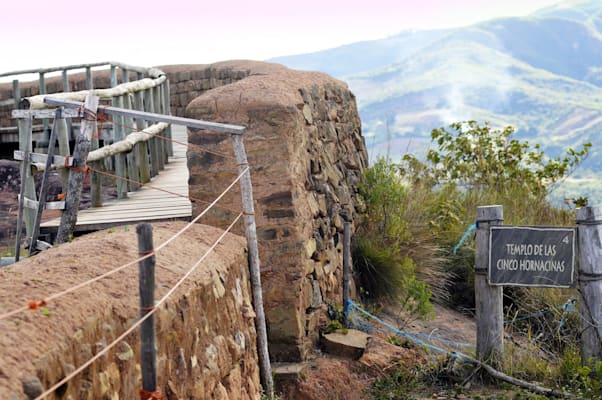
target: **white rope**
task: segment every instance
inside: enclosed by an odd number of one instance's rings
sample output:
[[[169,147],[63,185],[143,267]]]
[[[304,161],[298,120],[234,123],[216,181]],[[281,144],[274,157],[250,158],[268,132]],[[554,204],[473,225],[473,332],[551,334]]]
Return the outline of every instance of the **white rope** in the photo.
[[[156,311],[183,283],[209,255],[238,221],[242,217],[243,213],[240,213],[225,231],[220,236],[214,243],[205,253],[191,268],[157,303],[156,301],[154,308],[136,322],[116,339],[104,348],[74,371],[33,400],[40,400],[44,398],[66,383],[84,370],[95,361],[104,355],[118,343],[121,341],[137,328],[147,319],[156,312]]]
[[[160,245],[150,254],[145,255],[103,274],[89,280],[76,285],[63,291],[51,295],[43,299],[47,302],[51,301],[73,292],[123,270],[151,256],[172,242],[192,226],[223,198],[242,177],[246,173],[250,170],[248,167],[242,171],[234,181],[211,203],[196,217],[193,220],[167,240]],[[24,306],[14,310],[0,315],[0,321],[15,315],[21,312],[28,310],[29,306]]]

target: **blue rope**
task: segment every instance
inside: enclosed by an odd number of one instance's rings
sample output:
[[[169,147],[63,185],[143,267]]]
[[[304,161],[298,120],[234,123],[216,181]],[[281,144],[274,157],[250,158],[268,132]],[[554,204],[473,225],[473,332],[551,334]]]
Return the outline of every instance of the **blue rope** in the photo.
[[[563,311],[559,325],[556,331],[559,333],[564,324],[565,318],[568,312],[575,312],[575,306],[576,300],[573,296],[566,302],[559,306],[539,311],[525,316],[504,321],[504,324],[508,324],[516,322],[533,318],[540,317],[547,313],[557,310],[562,309]]]
[[[371,314],[357,305],[353,301],[349,300],[349,307],[355,309],[369,318],[374,320],[387,328],[391,331],[403,336],[412,341],[427,348],[443,353],[447,354],[452,357],[458,359],[462,359],[464,358],[462,354],[444,349],[438,346],[433,345],[428,343],[409,333],[398,329],[390,324],[375,316]]]
[[[472,232],[477,229],[477,223],[475,222],[467,228],[466,232],[463,235],[460,240],[456,245],[453,250],[453,255],[457,254],[458,249],[459,249]]]

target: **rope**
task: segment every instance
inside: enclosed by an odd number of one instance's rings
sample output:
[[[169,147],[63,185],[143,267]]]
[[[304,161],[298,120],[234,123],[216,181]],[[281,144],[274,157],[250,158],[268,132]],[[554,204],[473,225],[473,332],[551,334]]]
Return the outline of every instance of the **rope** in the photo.
[[[571,297],[563,304],[555,307],[542,310],[535,312],[525,316],[504,321],[505,325],[520,321],[527,320],[533,318],[537,318],[542,316],[553,311],[562,309],[563,311],[560,322],[557,328],[557,333],[559,333],[561,329],[564,325],[566,315],[571,312],[576,312],[575,306],[576,302],[576,298]]]
[[[387,328],[392,332],[405,337],[410,340],[429,349],[434,350],[438,352],[444,353],[454,358],[459,359],[463,359],[467,357],[460,353],[448,350],[441,347],[430,344],[419,338],[415,335],[398,329],[392,325],[373,315],[356,304],[353,301],[349,300],[349,307],[355,309],[369,318],[372,319]]]
[[[36,398],[33,400],[40,400],[54,391],[80,373],[97,360],[103,356],[118,343],[125,339],[128,335],[141,325],[144,321],[154,315],[158,308],[169,298],[209,255],[237,222],[241,218],[242,214],[241,212],[225,231],[220,236],[206,252],[176,284],[155,304],[155,308],[143,316],[116,339],[101,350],[95,355],[82,365]]]
[[[153,256],[154,252],[150,254],[145,255],[137,259],[89,280],[57,293],[50,296],[45,299],[46,302],[56,299],[112,275],[129,267],[149,257]],[[249,170],[248,168],[240,173],[237,178],[211,203],[196,217],[183,228],[155,249],[155,253],[162,249],[177,238],[207,213],[218,201],[222,199],[225,195]],[[28,305],[0,315],[0,320],[6,319],[29,309],[29,305]]]
[[[163,400],[163,395],[159,387],[157,390],[153,392],[144,390],[145,389],[140,389],[139,393],[140,395],[140,400]]]
[[[198,202],[206,204],[211,204],[211,202],[190,196],[168,190],[151,185],[143,183],[143,182],[123,177],[88,166],[87,169],[90,171],[109,177],[121,180],[126,182],[131,183],[149,188],[155,190],[170,194],[175,196],[185,198],[190,200],[194,202]],[[233,212],[237,212],[239,211],[225,206],[216,206],[222,209]]]
[[[235,157],[230,156],[226,154],[204,148],[198,145],[183,142],[176,140],[172,138],[168,138],[160,135],[155,135],[153,136],[162,140],[167,141],[191,148],[195,148],[202,152],[213,154],[226,159],[235,160]],[[117,122],[110,120],[115,125],[120,126],[126,129],[130,130],[131,133],[137,132],[152,135],[152,134],[142,129],[129,125]]]
[[[477,223],[475,222],[467,228],[467,229],[459,241],[456,245],[453,250],[453,254],[456,255],[458,250],[473,231],[477,229]]]

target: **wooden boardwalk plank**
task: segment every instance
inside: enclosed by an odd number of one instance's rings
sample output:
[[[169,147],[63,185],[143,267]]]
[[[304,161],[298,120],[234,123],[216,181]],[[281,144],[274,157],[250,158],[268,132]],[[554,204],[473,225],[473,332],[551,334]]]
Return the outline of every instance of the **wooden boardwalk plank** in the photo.
[[[147,184],[135,192],[128,192],[128,197],[124,199],[108,201],[102,207],[83,210],[79,211],[76,227],[76,231],[104,229],[112,226],[149,221],[181,219],[190,220],[192,215],[192,207],[188,195],[188,181],[189,175],[186,156],[186,147],[174,142],[174,156],[170,157],[164,169]],[[172,135],[175,140],[187,143],[187,136],[186,127],[180,126],[172,126]],[[40,224],[43,232],[55,232],[60,223],[60,217]],[[172,193],[162,191],[163,189]]]

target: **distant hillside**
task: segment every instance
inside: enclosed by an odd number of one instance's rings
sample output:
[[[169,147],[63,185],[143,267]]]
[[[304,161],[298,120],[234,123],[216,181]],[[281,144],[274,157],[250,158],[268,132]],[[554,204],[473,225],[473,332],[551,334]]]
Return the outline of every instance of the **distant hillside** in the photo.
[[[593,153],[577,176],[585,176],[602,171],[602,33],[602,1],[564,2],[536,12],[528,17],[496,19],[460,29],[405,32],[386,39],[357,43],[309,54],[282,57],[271,60],[297,69],[320,70],[347,81],[357,96],[364,132],[371,157],[388,154],[395,158],[408,151],[420,154],[426,149],[431,129],[460,120],[472,119],[491,122],[494,126],[511,125],[517,127],[519,136],[542,144],[550,154],[558,155],[568,147],[591,141],[594,145]]]

